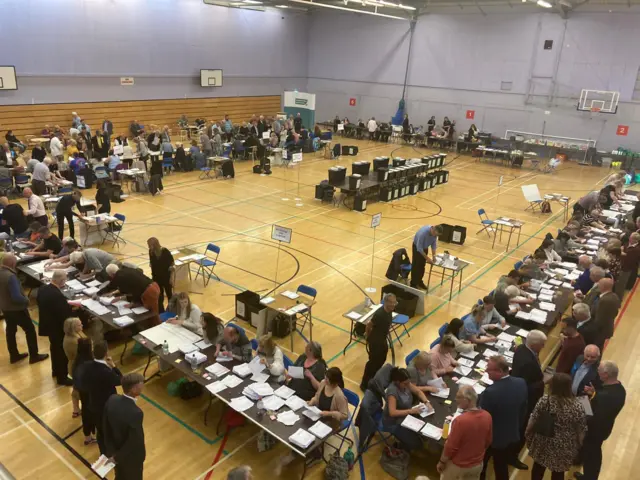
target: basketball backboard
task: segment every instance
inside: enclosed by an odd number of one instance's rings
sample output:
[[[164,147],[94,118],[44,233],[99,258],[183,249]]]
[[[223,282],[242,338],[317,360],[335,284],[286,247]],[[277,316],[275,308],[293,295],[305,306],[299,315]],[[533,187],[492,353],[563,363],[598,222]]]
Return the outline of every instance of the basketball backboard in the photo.
[[[583,89],[578,103],[577,110],[595,113],[602,113],[615,114],[617,110],[619,98],[619,92],[615,91],[604,91]]]

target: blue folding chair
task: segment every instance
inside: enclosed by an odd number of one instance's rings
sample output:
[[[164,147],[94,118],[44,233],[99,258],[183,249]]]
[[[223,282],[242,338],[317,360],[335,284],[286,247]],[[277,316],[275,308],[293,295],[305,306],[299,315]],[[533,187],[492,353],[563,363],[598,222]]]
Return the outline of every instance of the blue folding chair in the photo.
[[[209,243],[205,250],[205,257],[197,261],[198,267],[195,279],[196,281],[201,272],[204,280],[204,285],[207,286],[210,280],[211,276],[215,276],[215,278],[220,282],[220,278],[214,273],[214,269],[217,263],[217,261],[221,248],[212,243]],[[213,252],[214,257],[207,257],[208,252]]]
[[[164,312],[159,314],[160,321],[163,323],[172,318],[176,316],[174,313],[170,312]]]
[[[253,350],[256,351],[257,351],[258,347],[258,343],[257,339],[253,338],[255,339],[251,339],[250,342]]]
[[[296,293],[305,295],[310,299],[313,304],[317,295],[317,290],[314,288],[303,284],[298,286]],[[306,325],[307,321],[311,321],[310,315],[310,311],[311,310],[307,309],[299,314],[304,320],[300,329],[301,332]],[[297,322],[300,317],[296,316],[296,325],[297,327]]]
[[[420,349],[416,349],[406,356],[405,361],[406,366],[408,367],[413,359],[420,353]]]
[[[383,410],[384,404],[376,405],[375,410],[369,411],[364,402],[359,410],[359,423],[360,443],[358,446],[358,455],[356,460],[372,447],[382,443],[389,447],[393,443],[388,441],[394,436],[389,432],[387,432],[382,422]],[[376,433],[380,436],[380,441],[370,444]],[[372,404],[370,408],[374,408]],[[365,392],[365,399],[367,394]]]
[[[485,210],[481,208],[477,212],[479,216],[481,224],[484,227],[478,231],[477,234],[481,233],[482,231],[486,231],[486,232],[489,237],[491,236],[489,232],[493,230],[491,226],[495,223],[494,221],[489,219],[487,214]]]
[[[102,244],[104,244],[109,237],[113,241],[115,246],[119,246],[119,242],[127,243],[121,236],[124,226],[126,219],[124,215],[117,213],[112,216],[117,220],[108,225]]]
[[[514,264],[514,269],[517,270],[518,270],[523,266],[524,262],[523,261],[519,261],[515,263]]]
[[[173,168],[173,159],[170,157],[163,157],[162,166],[164,171],[168,174],[170,174]]]
[[[15,180],[16,189],[20,191],[20,190],[31,186],[30,180],[31,180],[30,176],[26,175],[16,175]]]
[[[294,361],[293,363],[287,356],[283,354],[283,361],[285,368],[286,369],[290,368],[289,367],[294,365]]]
[[[226,158],[230,158],[231,157],[232,149],[232,145],[228,145],[224,147],[222,156]]]
[[[438,338],[433,341],[430,345],[430,349],[432,349],[436,346],[441,343],[442,338],[445,334],[446,330],[448,326],[448,323],[444,323],[438,330]]]
[[[62,187],[58,189],[57,193],[60,194],[67,194],[72,193],[73,190],[72,187]]]
[[[103,179],[105,179],[109,178],[109,174],[107,172],[106,168],[103,166],[97,166],[94,171],[95,175],[98,180]]]
[[[11,178],[0,178],[0,191],[4,196],[8,196],[9,194],[13,189],[13,179]]]
[[[344,388],[342,390],[348,402],[348,404],[354,407],[353,412],[348,412],[348,418],[342,421],[339,430],[331,436],[336,436],[342,439],[341,444],[337,447],[326,442],[324,443],[339,452],[345,440],[351,448],[355,442],[347,437],[348,432],[360,404],[360,398],[356,393],[348,389]]]
[[[396,337],[402,347],[402,343],[398,334],[397,331],[402,328],[409,338],[410,337],[409,332],[406,327],[407,323],[408,325],[409,317],[403,314],[397,314],[392,320],[391,330]]]

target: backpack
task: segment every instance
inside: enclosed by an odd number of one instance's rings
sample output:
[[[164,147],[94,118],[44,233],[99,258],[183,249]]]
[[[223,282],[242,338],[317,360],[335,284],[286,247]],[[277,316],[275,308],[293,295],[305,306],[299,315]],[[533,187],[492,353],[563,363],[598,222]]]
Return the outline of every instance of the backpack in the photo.
[[[326,467],[324,476],[325,480],[347,480],[349,476],[348,462],[337,454],[332,455]]]
[[[185,382],[180,384],[179,389],[179,394],[180,398],[184,400],[188,400],[199,397],[203,393],[203,389],[197,382],[193,381],[188,381],[190,382]]]
[[[410,458],[409,453],[403,450],[387,447],[385,447],[380,458],[380,463],[383,470],[397,480],[407,480],[409,477],[409,464]]]
[[[290,325],[290,321],[289,317],[283,314],[278,314],[273,320],[272,332],[273,336],[279,338],[283,338],[289,335],[291,331]]]
[[[549,201],[545,200],[543,201],[542,201],[540,205],[540,209],[541,213],[552,213],[551,207]]]

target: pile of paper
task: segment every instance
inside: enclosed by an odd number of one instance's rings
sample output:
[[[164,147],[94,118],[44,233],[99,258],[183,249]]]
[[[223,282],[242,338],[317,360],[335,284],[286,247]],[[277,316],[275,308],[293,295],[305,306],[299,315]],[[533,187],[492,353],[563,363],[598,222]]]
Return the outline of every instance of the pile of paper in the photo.
[[[425,426],[425,422],[411,415],[407,415],[402,422],[401,425],[406,428],[415,432],[419,432]]]
[[[555,304],[548,302],[542,301],[544,302],[540,302],[539,305],[540,309],[547,311],[554,311],[555,309]]]
[[[501,340],[507,342],[511,342],[515,339],[515,335],[511,335],[505,332],[501,332],[497,337],[498,340]]]
[[[237,365],[233,367],[232,371],[237,375],[242,378],[249,377],[247,376],[252,375],[252,372],[248,364],[244,363],[243,364]]]
[[[277,389],[274,393],[278,396],[286,400],[290,397],[295,394],[295,391],[285,385],[282,385],[281,387]]]
[[[473,351],[473,350],[469,352],[462,352],[461,355],[468,358],[473,359],[480,353],[477,351]]]
[[[486,360],[479,360],[477,364],[477,368],[482,369],[486,369],[488,364]]]
[[[227,387],[225,384],[220,381],[217,381],[207,385],[206,387],[211,393],[215,394],[226,389]]]
[[[114,323],[119,326],[122,327],[126,326],[134,323],[134,320],[128,316],[124,316],[118,317],[113,319]]]
[[[467,367],[472,368],[474,365],[474,361],[470,359],[464,358],[458,358],[457,360],[458,364]]]
[[[418,405],[421,410],[420,415],[421,418],[425,418],[435,413],[435,410],[433,406],[429,403],[423,403],[419,405]]]
[[[296,422],[300,420],[301,417],[292,411],[288,410],[277,415],[277,421],[285,425],[289,426],[293,426]]]
[[[442,437],[442,429],[435,426],[427,422],[420,431],[421,434],[429,438],[439,441]]]
[[[245,396],[240,396],[242,397],[233,398],[230,403],[230,407],[234,410],[238,412],[242,412],[252,407],[255,404]]]
[[[273,302],[276,299],[273,297],[268,296],[261,299],[260,302],[261,303],[265,305],[267,305]]]
[[[293,300],[298,298],[299,296],[297,293],[293,292],[286,290],[288,291],[281,292],[281,295]]]
[[[303,407],[307,405],[307,403],[302,399],[296,395],[292,395],[285,401],[285,405],[291,409],[291,410],[296,411]]]
[[[228,373],[229,371],[230,370],[219,363],[215,363],[206,367],[206,371],[214,375],[219,378]]]
[[[468,367],[462,365],[458,365],[454,370],[454,372],[464,376],[466,376],[470,373],[472,369]]]
[[[251,376],[250,380],[251,380],[258,383],[264,383],[268,381],[270,376],[269,374],[263,373],[255,373]]]
[[[516,335],[526,338],[528,336],[529,332],[529,331],[523,329],[519,329],[516,333]]]
[[[289,437],[289,441],[293,444],[304,449],[308,448],[314,441],[316,437],[303,429],[299,429]]]
[[[285,400],[275,395],[272,395],[262,399],[262,402],[265,409],[269,411],[276,411],[280,409],[285,404]]]
[[[328,436],[332,432],[332,428],[320,421],[318,421],[311,427],[307,430],[321,440]]]
[[[66,282],[66,286],[75,291],[81,291],[85,289],[86,288],[84,284],[83,284],[77,280],[73,279]]]
[[[473,380],[467,377],[461,377],[456,383],[459,385],[467,385],[472,386],[476,384],[476,380]]]
[[[536,310],[535,308],[531,310],[530,315],[530,320],[540,324],[545,324],[547,320],[547,312],[537,309]]]
[[[227,387],[232,388],[233,388],[237,386],[242,383],[242,380],[236,376],[232,374],[228,374],[230,375],[225,376],[223,380],[222,381]]]
[[[314,421],[316,421],[320,419],[322,415],[321,416],[321,412],[317,407],[313,406],[305,405],[305,409],[303,410],[302,414],[307,417]]]
[[[149,311],[147,308],[143,307],[136,307],[131,309],[134,314],[139,315],[145,313]]]

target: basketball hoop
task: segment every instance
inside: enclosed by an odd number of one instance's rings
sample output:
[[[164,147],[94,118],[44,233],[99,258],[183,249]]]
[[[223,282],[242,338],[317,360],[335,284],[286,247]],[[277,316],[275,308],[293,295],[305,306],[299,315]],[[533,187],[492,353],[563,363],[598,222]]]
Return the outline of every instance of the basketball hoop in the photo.
[[[591,110],[592,113],[599,113],[601,110],[601,108],[597,107],[592,107]]]

